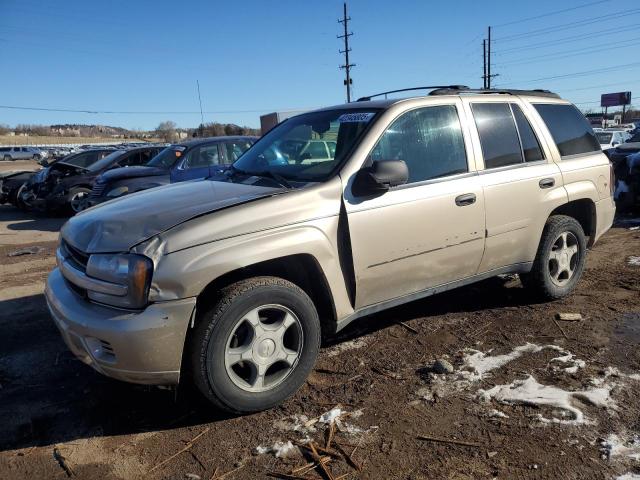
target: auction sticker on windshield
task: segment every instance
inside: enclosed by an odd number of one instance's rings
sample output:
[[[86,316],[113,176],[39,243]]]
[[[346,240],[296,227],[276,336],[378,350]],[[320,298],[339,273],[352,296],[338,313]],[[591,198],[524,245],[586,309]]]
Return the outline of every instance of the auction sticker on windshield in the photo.
[[[376,113],[362,112],[357,113],[346,113],[341,115],[338,119],[338,123],[357,123],[368,122]]]

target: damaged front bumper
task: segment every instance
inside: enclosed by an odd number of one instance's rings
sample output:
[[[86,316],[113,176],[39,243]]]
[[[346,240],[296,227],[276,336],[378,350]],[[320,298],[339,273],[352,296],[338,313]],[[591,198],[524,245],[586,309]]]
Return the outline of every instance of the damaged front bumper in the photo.
[[[159,385],[174,385],[179,382],[181,362],[187,329],[195,308],[196,298],[154,303],[141,311],[126,311],[91,303],[71,289],[57,267],[49,275],[46,286],[45,295],[51,315],[69,349],[82,361],[104,375],[120,380],[133,383]]]

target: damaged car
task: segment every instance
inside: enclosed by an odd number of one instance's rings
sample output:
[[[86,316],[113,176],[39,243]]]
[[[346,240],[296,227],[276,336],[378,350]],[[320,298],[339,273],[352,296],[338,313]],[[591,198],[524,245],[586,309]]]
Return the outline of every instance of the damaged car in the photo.
[[[251,136],[227,136],[198,139],[185,142],[167,147],[150,161],[142,166],[118,168],[108,170],[96,178],[87,202],[92,206],[132,193],[172,183],[208,177],[222,171],[239,158],[258,138]]]
[[[134,383],[164,385],[192,382],[215,407],[246,414],[278,405],[299,390],[314,367],[322,337],[329,337],[356,320],[366,321],[370,314],[502,274],[517,273],[531,298],[560,299],[572,293],[583,274],[588,251],[611,226],[615,214],[611,167],[584,115],[573,104],[546,90],[478,90],[455,86],[434,88],[426,95],[396,99],[367,98],[290,117],[264,135],[224,173],[202,180],[176,183],[118,198],[72,217],[61,229],[56,268],[49,275],[44,293],[52,318],[71,352],[103,375]],[[301,158],[291,158],[290,144],[306,145],[313,141],[335,142],[335,148]],[[380,97],[409,90],[379,93]]]
[[[32,208],[43,211],[59,211],[70,214],[75,214],[89,207],[88,200],[94,180],[101,174],[110,169],[122,167],[131,167],[145,164],[165,147],[159,146],[151,146],[124,150],[89,150],[82,153],[84,162],[77,161],[73,162],[60,161],[38,173],[25,187],[20,193],[20,201]]]

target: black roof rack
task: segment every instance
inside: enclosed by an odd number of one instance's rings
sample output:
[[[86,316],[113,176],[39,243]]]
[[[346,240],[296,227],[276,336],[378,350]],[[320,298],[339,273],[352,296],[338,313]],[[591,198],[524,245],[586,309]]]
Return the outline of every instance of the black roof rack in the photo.
[[[560,98],[559,95],[548,90],[540,89],[525,90],[511,89],[475,89],[462,85],[450,85],[446,86],[435,86],[415,87],[395,90],[383,92],[376,94],[359,98],[357,101],[368,101],[375,97],[396,93],[420,90],[432,90],[427,94],[431,96],[444,95],[475,94],[493,94],[516,95],[523,95],[544,97],[553,98]]]
[[[560,98],[559,95],[548,90],[540,89],[525,90],[513,89],[471,89],[467,87],[457,88],[457,86],[445,87],[432,90],[429,94],[430,96],[445,95],[470,94],[493,94],[516,95],[524,95],[545,97],[554,98]]]
[[[462,85],[447,85],[445,86],[439,85],[437,86],[433,86],[415,87],[395,90],[383,92],[376,94],[359,98],[358,98],[357,102],[364,101],[368,101],[375,97],[377,97],[394,93],[398,93],[402,92],[420,90],[432,90],[436,89],[439,90],[446,89],[459,90],[468,89],[469,87]]]

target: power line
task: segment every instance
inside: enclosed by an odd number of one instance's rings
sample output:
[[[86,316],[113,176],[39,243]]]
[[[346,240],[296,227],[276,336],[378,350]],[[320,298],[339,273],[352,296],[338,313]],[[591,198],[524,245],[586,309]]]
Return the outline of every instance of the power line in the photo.
[[[499,50],[493,54],[500,56],[513,52],[526,51],[526,50],[537,49],[540,47],[551,45],[556,45],[568,43],[572,43],[576,41],[585,41],[585,34],[580,34],[548,41],[541,42],[500,50]],[[622,33],[631,30],[638,30],[638,25],[636,24],[620,27],[615,27],[603,30],[592,32],[589,33],[589,39],[605,35],[611,33]]]
[[[573,7],[555,11],[542,14],[535,16],[529,17],[500,24],[493,26],[497,28],[524,22],[528,21],[542,18],[575,10],[595,5],[609,2],[611,0],[601,0],[589,3],[580,5]]]
[[[636,37],[634,38],[620,41],[601,44],[597,47],[586,47],[547,54],[530,57],[526,59],[520,59],[496,64],[497,66],[518,65],[524,65],[537,62],[556,59],[566,58],[580,55],[600,52],[618,48],[633,46],[640,44],[640,37]]]
[[[640,13],[640,9],[633,9],[624,11],[616,12],[606,15],[584,19],[579,21],[571,22],[566,23],[544,28],[497,38],[495,39],[496,41],[505,42],[517,40],[524,37],[531,37],[566,29],[577,28],[599,22],[611,20],[622,17],[627,17],[632,15],[636,15]]]
[[[44,107],[33,107],[9,105],[0,105],[0,109],[36,111],[58,112],[69,113],[102,114],[132,114],[157,115],[200,114],[200,111],[115,111],[109,110],[87,109],[54,108]],[[209,114],[230,114],[253,113],[262,113],[276,111],[310,110],[318,107],[311,107],[307,108],[292,108],[282,109],[275,108],[256,110],[239,110],[217,111],[205,111],[201,113]]]
[[[572,73],[539,78],[530,80],[520,81],[517,83],[531,83],[541,81],[563,79],[579,77],[586,76],[599,73],[607,72],[640,66],[640,62],[633,62],[633,63],[618,65],[596,69],[579,72]]]

